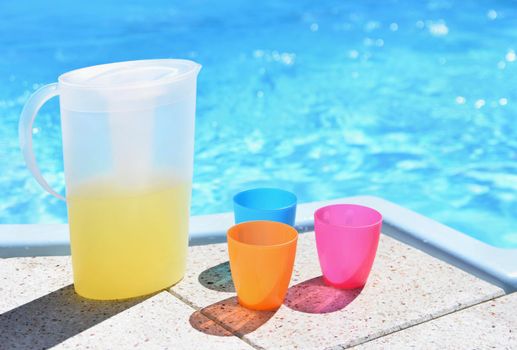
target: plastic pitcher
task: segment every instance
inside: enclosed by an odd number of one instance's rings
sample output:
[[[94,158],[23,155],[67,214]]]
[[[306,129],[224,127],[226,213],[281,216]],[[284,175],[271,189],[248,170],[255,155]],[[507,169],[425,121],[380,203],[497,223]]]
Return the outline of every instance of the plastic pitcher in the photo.
[[[19,125],[20,144],[27,166],[41,186],[53,195],[67,202],[75,291],[82,296],[93,299],[119,299],[148,294],[170,286],[182,279],[185,269],[188,244],[188,226],[193,165],[194,130],[197,76],[201,66],[193,61],[165,59],[121,62],[78,69],[61,75],[56,83],[44,86],[31,96],[23,109]],[[39,171],[32,148],[32,126],[39,109],[48,99],[59,95],[60,102],[65,178],[67,194],[65,198],[50,187]]]

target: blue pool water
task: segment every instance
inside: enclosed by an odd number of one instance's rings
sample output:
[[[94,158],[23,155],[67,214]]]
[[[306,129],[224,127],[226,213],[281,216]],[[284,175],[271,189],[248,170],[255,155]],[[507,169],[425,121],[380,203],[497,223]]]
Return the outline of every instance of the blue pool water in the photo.
[[[177,57],[194,59],[204,65],[199,82],[193,205],[193,215],[231,210],[231,195],[251,186],[277,186],[294,191],[302,202],[365,194],[378,195],[429,216],[488,243],[502,247],[517,247],[517,29],[517,5],[511,1],[358,1],[175,1],[126,1],[124,6],[91,0],[79,6],[66,1],[0,2],[0,223],[38,223],[67,222],[65,204],[46,194],[28,174],[18,150],[17,121],[24,101],[39,85],[55,81],[58,75],[72,69],[106,62],[150,58]],[[40,114],[33,131],[39,164],[52,186],[64,191],[58,101],[52,101]]]

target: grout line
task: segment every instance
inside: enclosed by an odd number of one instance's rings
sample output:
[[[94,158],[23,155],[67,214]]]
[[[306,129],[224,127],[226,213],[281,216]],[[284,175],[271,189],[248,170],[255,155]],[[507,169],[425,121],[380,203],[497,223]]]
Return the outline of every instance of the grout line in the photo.
[[[177,293],[172,291],[171,289],[167,289],[166,291],[181,301],[186,304],[190,307],[197,311],[200,311],[200,308],[197,307],[187,299]]]
[[[414,327],[420,326],[432,321],[434,321],[453,314],[458,313],[483,304],[491,302],[499,298],[506,296],[507,294],[497,295],[493,296],[489,299],[479,301],[472,304],[459,309],[439,314],[434,317],[432,316],[428,319],[418,323],[392,331],[388,333],[373,337],[374,338],[365,339],[363,338],[364,341],[359,340],[359,343],[353,343],[349,345],[336,345],[343,349],[347,349],[362,345],[387,336],[395,334],[402,331],[405,331]],[[334,348],[332,346],[329,350]],[[337,347],[334,349],[338,349]]]
[[[238,334],[230,327],[220,321],[216,318],[208,314],[205,314],[201,309],[197,307],[187,299],[175,292],[170,289],[166,289],[170,294],[178,299],[193,309],[199,312],[204,316],[218,325],[242,341],[255,349],[260,350],[266,349],[260,346],[261,345],[256,344],[243,336]]]

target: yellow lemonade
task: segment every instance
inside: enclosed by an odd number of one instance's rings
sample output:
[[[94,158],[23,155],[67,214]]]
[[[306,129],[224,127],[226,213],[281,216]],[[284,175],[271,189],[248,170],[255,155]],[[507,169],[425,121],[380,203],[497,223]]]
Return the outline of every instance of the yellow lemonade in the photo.
[[[84,297],[94,299],[119,299],[148,294],[170,286],[182,279],[185,269],[188,244],[188,225],[191,187],[189,183],[170,185],[161,185],[149,190],[133,191],[114,191],[117,185],[104,182],[89,184],[75,190],[67,199],[68,207],[75,289],[78,294]]]

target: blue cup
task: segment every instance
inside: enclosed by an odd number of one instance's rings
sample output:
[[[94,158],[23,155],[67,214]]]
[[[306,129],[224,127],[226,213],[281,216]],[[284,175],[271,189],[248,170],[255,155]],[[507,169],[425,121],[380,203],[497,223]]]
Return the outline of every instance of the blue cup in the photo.
[[[236,224],[243,222],[262,220],[281,222],[293,226],[295,221],[297,198],[292,192],[274,188],[255,188],[238,193],[233,197],[235,221]]]

